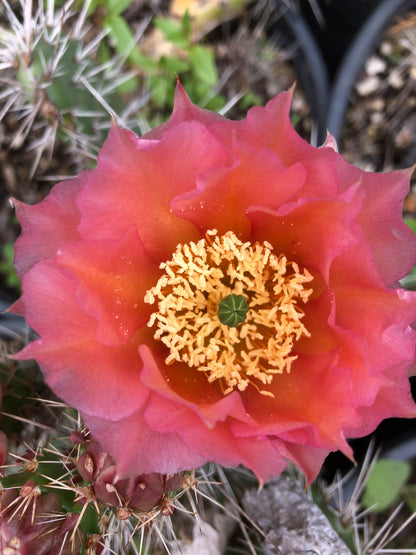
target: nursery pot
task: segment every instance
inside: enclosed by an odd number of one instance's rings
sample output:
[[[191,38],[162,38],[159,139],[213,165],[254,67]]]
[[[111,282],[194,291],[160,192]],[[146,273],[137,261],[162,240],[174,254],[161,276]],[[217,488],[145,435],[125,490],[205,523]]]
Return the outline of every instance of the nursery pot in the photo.
[[[10,307],[13,302],[13,299],[3,292],[0,292],[0,341],[12,341],[23,337],[27,337],[29,333],[29,328],[23,317],[5,311]]]
[[[382,0],[363,25],[348,49],[336,74],[330,94],[329,107],[326,123],[326,127],[336,140],[340,139],[344,119],[344,115],[347,108],[350,95],[364,64],[379,44],[385,32],[394,22],[394,18],[416,8],[416,0]]]
[[[379,4],[381,0],[350,0],[346,1],[334,0],[314,0],[314,2],[299,2],[299,7],[315,38],[327,67],[330,81],[332,81],[346,51],[365,22]]]
[[[294,49],[293,63],[311,110],[311,114],[316,124],[316,137],[313,137],[313,142],[320,144],[325,140],[326,134],[325,124],[328,98],[328,81],[327,70],[319,48],[307,24],[298,10],[287,9],[281,12],[281,16],[268,30],[268,35],[272,41],[289,49]],[[276,10],[281,9],[281,3],[275,1]]]

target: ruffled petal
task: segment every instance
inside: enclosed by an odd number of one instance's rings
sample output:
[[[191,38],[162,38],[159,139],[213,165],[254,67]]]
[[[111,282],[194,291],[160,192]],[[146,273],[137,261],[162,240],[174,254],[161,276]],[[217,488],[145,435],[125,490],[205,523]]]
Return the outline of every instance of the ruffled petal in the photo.
[[[98,240],[73,242],[63,246],[57,257],[57,263],[76,283],[76,299],[83,310],[97,321],[96,338],[99,343],[109,346],[125,344],[139,328],[147,323],[150,317],[151,308],[143,302],[146,291],[152,287],[159,277],[160,271],[156,263],[148,255],[135,229],[131,228],[121,240]]]
[[[235,466],[243,464],[252,469],[261,482],[281,473],[285,469],[286,463],[283,458],[268,439],[258,434],[252,437],[239,438],[233,435],[227,422],[217,422],[214,427],[208,427],[195,412],[186,407],[165,399],[161,399],[153,394],[144,414],[146,421],[152,429],[159,431],[176,432],[181,435],[187,445],[196,450],[207,461],[214,460],[219,464],[226,466]],[[261,457],[257,456],[261,450]]]
[[[416,293],[409,292],[406,296],[406,300],[394,289],[387,289],[384,285],[372,259],[372,252],[367,243],[363,241],[358,230],[356,230],[358,241],[340,253],[338,257],[333,260],[330,273],[330,286],[336,300],[336,324],[342,328],[357,331],[374,349],[379,342],[381,333],[392,323],[403,322],[407,326],[415,322],[416,308]]]
[[[246,421],[249,419],[241,399],[236,391],[224,397],[213,384],[209,384],[205,375],[197,370],[190,368],[185,364],[178,363],[167,366],[164,362],[163,356],[155,354],[145,345],[139,346],[139,352],[144,364],[144,368],[140,379],[153,391],[158,393],[162,403],[164,399],[173,401],[194,411],[208,427],[212,427],[219,421],[224,421],[229,415]]]
[[[305,476],[306,480],[306,485],[308,485],[314,481],[318,475],[324,462],[324,461],[328,454],[328,450],[327,449],[305,445],[278,441],[280,440],[275,440],[273,443],[283,456],[301,469]]]
[[[83,185],[83,179],[79,177],[56,184],[47,197],[39,203],[33,206],[27,205],[15,199],[13,201],[20,224],[22,228],[22,233],[15,244],[15,268],[20,279],[35,264],[39,261],[54,256],[62,244],[79,238],[77,227],[80,216],[76,203],[76,197]]]
[[[337,162],[340,188],[342,192],[353,182],[359,182],[362,189],[365,193],[363,207],[356,221],[359,223],[372,252],[372,257],[385,285],[390,285],[402,278],[410,271],[416,258],[416,239],[412,230],[404,223],[402,215],[402,208],[404,197],[408,194],[410,186],[410,177],[414,168],[378,174],[363,171],[348,164],[341,156],[337,156]]]
[[[338,179],[336,163],[336,153],[332,147],[315,148],[311,146],[298,135],[291,124],[290,111],[293,89],[282,93],[267,103],[265,107],[254,107],[249,110],[246,119],[240,122],[232,122],[229,126],[235,136],[250,143],[256,149],[269,148],[274,151],[285,166],[289,168],[300,161],[308,174],[300,196],[310,198],[334,198],[338,193]],[[217,129],[221,129],[221,124],[217,124],[211,131],[215,134]]]
[[[247,208],[253,205],[260,206],[266,206],[272,209],[277,209],[280,205],[293,197],[302,187],[305,181],[306,173],[302,165],[298,163],[289,168],[284,167],[274,152],[266,148],[255,150],[247,143],[239,141],[234,144],[234,163],[232,167],[213,169],[205,173],[198,181],[197,189],[176,199],[171,204],[172,210],[179,216],[187,218],[197,226],[202,234],[211,229],[217,229],[220,234],[231,230],[241,239],[250,239],[251,225],[245,214]]]
[[[348,195],[338,200],[318,200],[307,202],[303,202],[299,205],[283,206],[280,210],[258,207],[249,208],[247,213],[252,225],[252,239],[259,241],[269,241],[274,247],[276,253],[284,253],[286,257],[309,269],[315,269],[321,274],[327,283],[332,262],[346,248],[357,241],[353,225],[355,217],[361,208],[362,196],[355,186],[348,191]]]
[[[88,414],[83,414],[84,421],[89,428],[94,431],[94,436],[117,463],[117,472],[120,478],[135,476],[142,474],[157,472],[164,474],[172,474],[186,470],[192,470],[201,466],[206,462],[205,458],[186,444],[178,433],[159,432],[149,427],[143,417],[143,411],[138,411],[118,421],[112,421],[103,417],[92,416]]]
[[[200,122],[184,122],[165,134],[161,141],[150,141],[139,139],[132,133],[113,126],[109,136],[100,154],[96,170],[85,175],[83,188],[78,198],[78,205],[81,213],[80,234],[85,239],[121,239],[132,225],[136,227],[146,249],[153,257],[160,261],[167,260],[178,243],[201,237],[192,223],[173,214],[169,206],[170,201],[175,197],[193,189],[196,184],[197,177],[208,168],[223,165],[226,159],[226,154],[223,148]]]
[[[81,310],[75,299],[75,285],[50,259],[38,263],[26,275],[23,281],[23,301],[27,321],[41,337],[31,343],[14,357],[19,360],[36,359],[39,363],[49,386],[67,403],[89,414],[117,419],[138,409],[147,397],[148,391],[139,378],[142,367],[141,360],[137,353],[137,347],[140,340],[144,341],[149,340],[149,329],[145,327],[137,332],[128,343],[117,348],[110,348],[97,343],[95,336],[96,321]]]
[[[209,110],[203,109],[191,102],[183,86],[178,82],[175,92],[174,101],[174,106],[173,111],[168,121],[145,134],[142,138],[153,140],[160,140],[166,132],[183,122],[197,121],[208,128],[218,123],[226,122],[230,122],[225,118],[216,113]]]
[[[361,426],[361,419],[356,410],[351,388],[351,368],[339,366],[337,352],[331,352],[321,355],[300,356],[293,364],[290,373],[276,375],[272,383],[267,389],[274,394],[274,398],[262,396],[254,390],[246,390],[245,405],[248,413],[256,423],[254,429],[250,424],[235,422],[232,426],[235,433],[241,435],[256,433],[255,428],[260,433],[293,443],[298,443],[331,450],[337,448],[349,453],[350,451],[342,432],[345,426]]]

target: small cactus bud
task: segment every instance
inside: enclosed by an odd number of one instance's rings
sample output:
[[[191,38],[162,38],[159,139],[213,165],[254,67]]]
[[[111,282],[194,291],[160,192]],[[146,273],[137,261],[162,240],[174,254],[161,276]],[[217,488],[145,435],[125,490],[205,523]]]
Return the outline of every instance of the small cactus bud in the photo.
[[[85,544],[86,554],[87,555],[99,555],[103,552],[104,548],[104,543],[100,543],[102,540],[101,536],[97,534],[91,534],[87,539]]]
[[[85,441],[85,452],[78,458],[77,468],[83,479],[90,482],[97,500],[106,505],[116,507],[120,510],[121,519],[125,518],[125,511],[143,513],[151,511],[163,505],[166,514],[172,514],[173,508],[166,501],[168,492],[177,490],[181,487],[183,479],[182,474],[168,475],[153,473],[125,479],[120,479],[115,465],[111,457],[101,449],[100,445],[94,440]]]
[[[84,444],[86,440],[84,435],[80,430],[76,430],[70,434],[70,441],[75,445],[82,445]]]
[[[30,480],[25,483],[21,488],[19,494],[22,497],[28,497],[32,495],[40,495],[41,493],[40,489],[37,487],[34,481]]]
[[[82,538],[79,532],[73,539],[68,532],[74,529],[78,521],[79,514],[72,514],[59,525],[59,515],[62,515],[58,496],[54,493],[48,493],[43,495],[33,481],[29,481],[21,489],[19,493],[14,489],[5,490],[0,496],[0,552],[5,555],[30,554],[48,554],[57,553],[68,555],[72,553],[79,553],[82,543]],[[25,502],[19,501],[19,497],[25,497]],[[53,522],[49,516],[55,515]],[[26,500],[31,504],[30,509]]]
[[[132,512],[126,508],[119,508],[116,513],[119,520],[126,520],[131,516]]]
[[[174,512],[174,505],[172,501],[169,497],[165,496],[161,504],[160,509],[163,516],[169,516],[173,514]]]

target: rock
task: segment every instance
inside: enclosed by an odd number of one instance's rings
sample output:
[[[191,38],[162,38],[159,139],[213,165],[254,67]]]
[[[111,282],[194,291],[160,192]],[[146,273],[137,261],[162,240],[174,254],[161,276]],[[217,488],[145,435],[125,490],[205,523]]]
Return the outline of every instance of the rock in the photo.
[[[212,525],[199,517],[195,522],[192,528],[192,538],[186,539],[182,539],[170,542],[169,549],[170,555],[223,555],[228,537],[233,531],[235,527],[235,520],[229,516],[218,513],[213,516],[213,521]]]
[[[385,72],[387,68],[387,62],[383,59],[374,55],[369,58],[365,64],[365,68],[367,75],[372,76]]]
[[[170,548],[170,553],[173,555],[193,555],[197,554],[202,555],[220,555],[223,547],[220,535],[211,525],[206,522],[200,521],[200,527],[196,524],[194,527],[194,531],[192,540],[188,542],[183,540],[176,544],[172,544]]]
[[[405,83],[405,80],[399,69],[396,69],[391,71],[387,79],[389,85],[394,88],[394,89],[399,90],[403,88]]]
[[[364,79],[360,81],[358,81],[355,87],[358,94],[363,97],[369,95],[373,93],[379,89],[381,85],[381,79],[377,76],[369,76]]]
[[[264,540],[262,547],[266,555],[336,555],[352,555],[350,551],[335,532],[320,509],[306,494],[301,488],[286,477],[282,476],[278,479],[269,482],[260,490],[252,489],[245,492],[242,503],[245,510],[250,517],[264,532],[268,539]]]

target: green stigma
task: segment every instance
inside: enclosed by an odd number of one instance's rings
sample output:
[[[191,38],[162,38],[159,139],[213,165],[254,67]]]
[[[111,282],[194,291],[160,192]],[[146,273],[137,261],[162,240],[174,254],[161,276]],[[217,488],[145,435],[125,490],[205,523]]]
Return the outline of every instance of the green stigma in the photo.
[[[246,298],[242,295],[231,294],[221,300],[218,306],[218,317],[221,323],[230,327],[236,327],[245,321],[247,313],[249,309]]]

